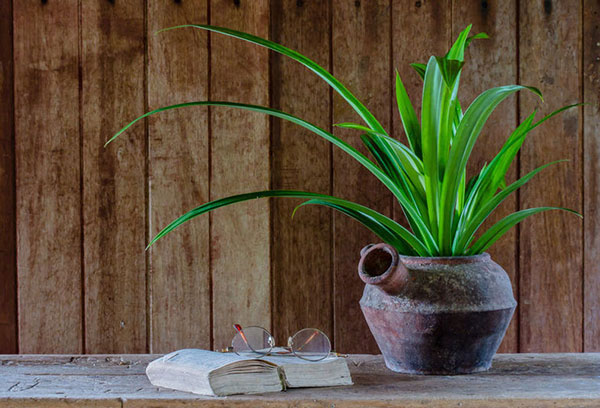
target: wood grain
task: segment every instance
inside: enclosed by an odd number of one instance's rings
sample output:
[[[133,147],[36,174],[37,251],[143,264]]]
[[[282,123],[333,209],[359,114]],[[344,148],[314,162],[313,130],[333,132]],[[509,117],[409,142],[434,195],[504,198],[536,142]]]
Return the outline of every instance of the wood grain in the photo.
[[[537,215],[523,222],[520,231],[520,350],[525,352],[582,351],[582,221],[572,214],[554,211]],[[520,115],[521,121],[536,108],[540,108],[540,116],[564,105],[579,102],[581,97],[581,34],[579,29],[581,22],[581,4],[573,2],[544,1],[546,2],[520,2],[519,51],[520,83],[539,87],[544,94],[546,102],[542,105],[534,95],[525,92],[520,95]],[[569,163],[561,163],[544,171],[522,189],[520,197],[520,209],[550,204],[582,211],[581,161],[582,145],[580,112],[573,108],[533,131],[524,144],[521,154],[521,176],[541,165],[557,159],[569,159]]]
[[[426,63],[432,55],[445,55],[450,45],[452,21],[451,16],[452,4],[451,0],[444,0],[440,2],[428,1],[422,1],[392,0],[392,68],[398,71],[420,121],[423,81],[410,65],[412,63]],[[398,110],[395,91],[395,79],[390,79],[390,86],[393,90],[390,101],[392,109],[392,123],[393,135],[407,145],[408,143]],[[410,228],[400,205],[394,198],[393,209],[394,218],[407,228]]]
[[[0,248],[0,279],[3,283],[0,287],[0,353],[17,353],[17,348],[16,265],[16,227],[15,212],[16,208],[14,134],[13,61],[12,2],[0,2],[0,98],[3,102],[0,111],[0,191],[2,191],[2,200],[0,200]]]
[[[548,161],[565,158],[570,160],[545,171],[497,213],[539,205],[562,205],[584,211],[584,221],[558,211],[535,216],[507,235],[491,249],[493,258],[507,270],[521,294],[519,315],[514,318],[501,351],[521,351],[600,350],[600,274],[598,270],[599,142],[599,5],[597,1],[572,2],[383,0],[282,2],[274,0],[126,1],[2,1],[0,7],[0,176],[0,230],[0,351],[26,352],[161,351],[190,346],[223,346],[230,341],[232,321],[272,327],[280,342],[301,326],[316,325],[339,339],[335,347],[342,351],[377,351],[357,306],[363,286],[354,275],[360,247],[375,239],[354,221],[320,208],[305,208],[289,219],[294,200],[258,201],[225,208],[185,225],[145,253],[147,239],[170,220],[202,202],[237,193],[270,188],[299,188],[333,194],[367,204],[404,222],[400,207],[383,193],[383,187],[341,152],[297,127],[251,113],[218,108],[194,108],[160,115],[136,126],[106,150],[101,145],[115,131],[148,108],[194,99],[230,100],[277,106],[326,128],[332,121],[359,120],[339,97],[332,101],[325,85],[300,65],[239,40],[191,29],[154,36],[154,30],[179,23],[206,21],[267,36],[301,51],[332,70],[369,107],[396,138],[404,139],[393,90],[392,69],[398,68],[419,115],[422,81],[407,64],[445,53],[451,41],[468,22],[493,37],[471,45],[460,95],[464,105],[489,86],[518,82],[541,87],[546,101],[542,106],[531,94],[521,94],[519,112],[512,98],[502,104],[486,126],[473,154],[474,168],[493,155],[515,124],[539,106],[545,114],[563,105],[584,100],[590,104],[555,117],[529,136],[520,160],[521,175]],[[356,133],[335,131],[355,145]],[[521,318],[520,336],[515,328]]]
[[[267,200],[259,200],[221,209],[211,215],[211,252],[213,292],[214,345],[219,348],[229,345],[233,336],[232,324],[257,325],[270,329],[271,312],[270,285],[270,219],[269,204]],[[270,184],[269,163],[269,118],[260,114],[224,108],[213,108],[210,115],[211,127],[211,200],[236,194],[268,189]],[[267,50],[245,42],[213,33],[210,38],[211,56],[211,99],[265,105],[269,104],[269,59]],[[261,37],[269,37],[269,5],[266,0],[250,1],[210,0],[210,18],[211,24],[248,32]]]
[[[466,54],[465,67],[461,76],[460,93],[463,110],[484,90],[498,86],[517,83],[517,60],[516,1],[490,1],[471,0],[453,2],[453,41],[468,24],[473,24],[471,35],[480,32],[486,32],[491,39],[472,42]],[[469,160],[468,177],[478,174],[484,164],[489,163],[501,148],[516,125],[517,117],[517,98],[512,97],[500,105],[487,122],[476,144]],[[504,235],[488,252],[494,260],[506,270],[510,277],[515,295],[518,302],[518,275],[516,259],[517,248],[516,228]],[[502,218],[517,210],[517,195],[513,194],[498,208],[479,230],[484,231]],[[516,310],[499,352],[518,352],[518,312]],[[506,177],[507,184],[515,180],[517,166],[513,163]]]
[[[426,406],[445,407],[595,407],[600,401],[600,353],[583,354],[501,354],[496,356],[491,371],[464,376],[414,376],[399,374],[386,369],[381,356],[367,355],[352,355],[347,358],[354,386],[295,389],[259,395],[244,395],[221,398],[207,397],[151,386],[144,373],[145,367],[158,355],[26,356],[0,356],[0,403],[0,407],[39,406],[43,407],[66,406],[101,406],[118,401],[127,407],[223,407],[228,406],[303,407],[422,407]]]
[[[333,337],[332,273],[331,254],[332,212],[326,208],[313,206],[304,207],[291,218],[294,208],[303,200],[273,199],[272,204],[272,244],[271,261],[273,285],[273,333],[280,342],[301,329],[308,327],[316,327]],[[272,119],[272,189],[293,189],[330,194],[331,145],[313,133],[286,121]],[[298,116],[324,129],[329,129],[331,121],[330,114],[330,92],[326,83],[297,62],[278,54],[272,54],[271,65],[272,107]],[[328,70],[329,64],[329,2],[284,2],[272,1],[271,5],[272,39],[307,56]]]
[[[82,69],[83,197],[85,301],[85,351],[90,353],[119,351],[146,352],[146,298],[145,219],[146,142],[144,126],[138,125],[107,149],[103,147],[104,142],[129,121],[144,112],[144,0],[129,2],[87,1],[81,3],[82,41]]]
[[[76,0],[58,2],[14,1],[15,111],[15,123],[17,210],[17,250],[19,321],[19,351],[25,353],[82,352],[82,347],[80,181],[80,160],[78,54],[78,9]]]
[[[441,2],[427,1],[419,1],[393,0],[392,33],[392,65],[394,70],[398,70],[418,117],[420,118],[423,81],[410,65],[412,63],[426,63],[432,55],[445,55],[449,48],[451,39],[451,16],[452,4],[451,0],[445,0]],[[393,88],[391,99],[394,136],[407,144],[406,138],[396,102],[395,87],[395,81],[388,85]],[[405,220],[399,203],[394,202],[394,214],[396,218]]]
[[[587,0],[583,2],[583,72],[584,102],[588,103],[583,108],[584,154],[583,158],[584,168],[583,180],[584,202],[584,283],[584,351],[600,351],[600,267],[600,205],[600,141],[598,137],[600,131],[600,2]]]
[[[333,54],[333,72],[371,111],[386,129],[390,127],[391,74],[390,63],[391,13],[389,0],[356,2],[333,2],[332,44]],[[376,344],[363,317],[358,304],[365,284],[356,276],[360,250],[367,244],[381,241],[375,235],[355,221],[339,213],[334,213],[334,316],[335,343],[337,351],[346,353],[357,352],[379,352]],[[392,197],[390,192],[367,170],[340,149],[333,149],[333,195],[365,205],[388,216],[392,216]],[[333,95],[333,123],[361,121],[350,107],[338,94]],[[366,149],[362,145],[359,132],[335,128],[334,133],[366,153]]]
[[[204,216],[184,225],[154,246],[150,252],[151,268],[151,352],[165,352],[190,347],[210,348],[211,335],[210,316],[211,311],[209,250],[210,240],[208,216]],[[150,221],[150,236],[153,236],[174,219],[209,199],[208,112],[206,108],[185,108],[180,110],[165,112],[149,119],[149,137]],[[173,104],[208,99],[208,44],[206,32],[193,29],[176,30],[158,35],[153,34],[162,28],[188,23],[207,23],[207,1],[193,2],[148,2],[148,101],[150,110]]]

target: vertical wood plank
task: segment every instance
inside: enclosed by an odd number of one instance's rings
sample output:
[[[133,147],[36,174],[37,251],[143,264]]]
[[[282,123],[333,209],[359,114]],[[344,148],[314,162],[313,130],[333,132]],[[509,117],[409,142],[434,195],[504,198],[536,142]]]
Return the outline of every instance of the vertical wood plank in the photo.
[[[332,27],[333,72],[371,111],[386,129],[390,129],[390,102],[391,98],[390,43],[390,0],[372,1],[333,1],[332,14],[333,18]],[[335,344],[338,351],[346,353],[377,353],[378,349],[360,310],[359,303],[364,286],[357,275],[357,265],[361,248],[370,243],[379,242],[378,238],[357,222],[339,213],[334,213],[334,276]],[[391,193],[373,176],[353,159],[338,149],[333,150],[333,184],[334,195],[360,203],[389,216],[392,212]],[[333,119],[334,123],[360,120],[351,108],[342,98],[335,94],[333,100]],[[365,152],[358,132],[335,128],[335,134]]]
[[[281,341],[301,329],[307,327],[318,327],[332,337],[333,333],[332,311],[331,224],[331,210],[319,207],[304,207],[291,219],[292,210],[303,200],[273,199],[272,204],[272,232],[273,334]],[[295,189],[330,194],[330,144],[314,134],[286,121],[273,119],[272,154],[272,185],[274,189]],[[271,1],[272,40],[285,45],[306,55],[324,67],[329,67],[329,1],[318,2],[310,1],[288,2]],[[272,96],[273,107],[303,118],[325,129],[330,127],[330,94],[328,86],[304,67],[288,58],[277,54],[272,54],[271,60]]]
[[[76,0],[55,2],[14,1],[15,103],[16,172],[17,200],[17,231],[19,310],[19,351],[23,353],[78,353],[82,351],[81,268],[80,177],[79,88],[78,6]]]
[[[16,286],[16,239],[15,206],[16,194],[15,190],[14,153],[14,135],[13,62],[12,1],[0,2],[0,100],[2,100],[2,107],[0,111],[0,191],[2,191],[2,198],[0,202],[0,239],[0,279],[3,283],[0,287],[0,353],[17,353],[17,329]]]
[[[484,31],[490,36],[489,40],[474,41],[467,51],[465,67],[461,76],[460,93],[463,109],[467,109],[471,102],[484,90],[497,86],[517,83],[517,56],[516,1],[477,0],[461,1],[454,0],[453,5],[453,40],[468,24],[473,24],[472,35]],[[490,161],[497,154],[516,125],[517,107],[516,96],[502,103],[491,116],[475,146],[470,158],[468,169],[468,177],[477,174],[485,163]],[[518,281],[516,257],[517,251],[516,228],[504,235],[488,252],[494,260],[504,268],[510,276],[515,296],[518,302]],[[517,210],[517,194],[512,194],[493,214],[479,230],[483,231],[507,215]],[[516,311],[499,351],[509,353],[518,352],[518,313]],[[516,165],[513,165],[506,176],[508,184],[516,179]]]
[[[146,351],[146,265],[144,249],[145,245],[145,155],[146,143],[144,126],[139,124],[106,150],[103,143],[122,126],[144,111],[144,0],[112,2],[97,0],[81,2],[82,42],[82,94],[84,238],[85,310],[85,351],[89,353],[142,353]]]
[[[271,318],[269,242],[270,237],[269,204],[267,200],[259,200],[221,209],[211,215],[211,254],[213,291],[214,343],[216,347],[227,346],[233,335],[232,324],[259,325],[269,329]],[[210,196],[211,200],[235,194],[268,189],[270,184],[269,166],[269,120],[265,115],[224,108],[213,108],[210,113],[211,129],[211,178]],[[269,104],[269,59],[267,50],[245,42],[213,33],[210,37],[211,57],[211,100],[225,100],[264,105]],[[210,23],[246,32],[266,38],[269,34],[269,5],[267,0],[254,1],[244,0],[210,0]]]
[[[535,216],[523,223],[520,229],[520,322],[520,352],[576,352],[582,349],[582,221],[571,214],[554,211]],[[542,105],[535,96],[525,93],[520,94],[520,113],[521,121],[538,106],[542,115],[566,104],[581,101],[581,4],[576,2],[547,1],[541,2],[520,2],[519,53],[520,83],[540,87],[546,102]],[[579,110],[569,110],[532,132],[524,144],[521,154],[521,176],[545,163],[559,159],[569,159],[569,163],[562,163],[545,170],[523,189],[520,196],[520,208],[550,205],[562,206],[580,211],[582,207],[581,119]]]
[[[210,318],[209,219],[205,216],[188,223],[155,245],[150,252],[151,266],[151,292],[152,352],[160,353],[188,347],[210,348]],[[150,217],[150,237],[154,235],[175,218],[208,200],[209,163],[208,156],[208,113],[206,108],[185,108],[180,110],[165,112],[149,119],[149,137]],[[192,29],[176,30],[158,35],[153,34],[162,28],[189,23],[207,23],[207,1],[197,2],[148,2],[148,101],[150,110],[177,103],[208,99],[208,45],[206,32]]]
[[[583,71],[584,101],[588,104],[583,107],[584,115],[584,175],[583,179],[584,187],[584,251],[585,255],[584,264],[584,331],[584,352],[600,352],[600,280],[600,222],[600,114],[600,3],[596,0],[586,0],[582,3],[584,8],[583,21]]]
[[[451,39],[451,15],[452,5],[451,0],[443,0],[442,2],[426,1],[392,0],[393,8],[392,25],[393,69],[398,70],[418,117],[420,118],[423,84],[422,80],[409,64],[414,63],[426,63],[432,55],[443,55],[448,51]],[[406,143],[407,142],[400,116],[398,112],[395,94],[395,81],[389,85],[393,89],[391,102],[393,122],[394,136]],[[399,203],[394,202],[394,214],[397,219],[405,220]]]

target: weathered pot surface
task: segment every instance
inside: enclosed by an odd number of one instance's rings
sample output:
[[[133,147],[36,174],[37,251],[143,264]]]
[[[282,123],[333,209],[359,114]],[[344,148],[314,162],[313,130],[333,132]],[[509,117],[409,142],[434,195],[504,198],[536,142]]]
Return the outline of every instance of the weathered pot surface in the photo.
[[[387,367],[393,371],[417,374],[464,374],[488,370],[491,366],[492,359],[503,338],[517,304],[514,298],[509,277],[504,270],[486,254],[462,257],[441,257],[433,258],[400,256],[394,248],[386,244],[368,245],[362,250],[359,265],[359,275],[366,284],[360,305],[372,333],[384,357]]]

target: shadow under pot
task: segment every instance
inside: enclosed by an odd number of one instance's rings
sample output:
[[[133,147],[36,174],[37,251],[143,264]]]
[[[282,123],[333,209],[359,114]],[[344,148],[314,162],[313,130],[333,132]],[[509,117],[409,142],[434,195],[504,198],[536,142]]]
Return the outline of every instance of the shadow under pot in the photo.
[[[457,257],[414,257],[400,256],[394,248],[387,244],[368,245],[362,250],[358,269],[360,278],[366,283],[360,306],[371,331],[384,357],[386,365],[392,371],[415,374],[462,374],[486,371],[491,367],[492,359],[501,343],[517,304],[514,298],[509,277],[499,265],[492,261],[487,253],[473,256]]]

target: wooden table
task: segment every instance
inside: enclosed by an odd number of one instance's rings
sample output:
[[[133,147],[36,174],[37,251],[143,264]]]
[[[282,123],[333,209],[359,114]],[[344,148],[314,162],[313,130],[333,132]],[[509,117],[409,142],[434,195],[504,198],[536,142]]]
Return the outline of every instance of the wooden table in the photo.
[[[381,356],[363,355],[352,355],[348,359],[355,385],[342,387],[297,389],[277,393],[219,398],[204,397],[155,387],[148,382],[144,372],[146,364],[158,355],[94,355],[82,356],[42,355],[0,356],[0,407],[77,407],[81,406],[104,407],[290,407],[463,407],[600,407],[600,353],[582,354],[506,354],[496,356],[492,370],[486,373],[464,376],[415,376],[396,374],[386,369]]]

